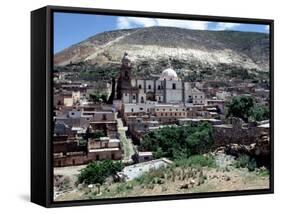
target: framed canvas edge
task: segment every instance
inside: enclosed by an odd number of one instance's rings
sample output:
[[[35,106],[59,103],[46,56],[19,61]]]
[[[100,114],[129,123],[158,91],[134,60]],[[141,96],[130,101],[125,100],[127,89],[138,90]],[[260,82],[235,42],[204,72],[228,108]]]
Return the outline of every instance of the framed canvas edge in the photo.
[[[61,6],[53,6],[49,5],[45,7],[47,11],[46,16],[46,96],[46,119],[47,123],[46,127],[46,142],[45,146],[47,151],[46,158],[46,207],[60,207],[73,206],[90,205],[109,204],[124,203],[147,202],[168,200],[191,199],[220,197],[239,196],[249,195],[274,194],[274,20],[270,19],[259,19],[234,17],[218,16],[192,15],[186,14],[140,11],[118,10],[94,8],[67,7]],[[59,202],[53,200],[53,183],[52,150],[52,97],[53,93],[52,82],[52,76],[51,71],[53,64],[53,12],[80,13],[111,15],[137,16],[144,17],[153,17],[175,19],[204,20],[226,22],[253,23],[256,24],[268,24],[270,27],[270,103],[270,135],[271,157],[270,180],[270,189],[245,190],[218,192],[190,193],[186,194],[162,195],[137,197],[117,198],[106,199],[86,200],[63,201]]]

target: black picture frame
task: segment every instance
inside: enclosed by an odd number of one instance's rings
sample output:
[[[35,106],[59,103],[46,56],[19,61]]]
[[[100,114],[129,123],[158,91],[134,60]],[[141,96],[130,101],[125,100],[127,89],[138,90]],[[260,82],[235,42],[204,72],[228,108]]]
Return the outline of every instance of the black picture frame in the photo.
[[[47,207],[53,207],[91,205],[136,202],[198,198],[219,197],[249,195],[264,194],[274,193],[274,75],[274,21],[269,19],[257,19],[229,17],[194,15],[136,11],[99,9],[72,7],[51,6],[47,6],[31,12],[31,202]],[[92,200],[56,202],[53,201],[53,185],[52,152],[52,130],[53,126],[52,121],[52,96],[53,92],[52,85],[53,47],[54,38],[53,37],[53,12],[93,14],[149,17],[190,20],[213,21],[239,23],[266,24],[270,26],[270,121],[271,162],[270,175],[270,188],[263,190],[250,190],[221,192],[203,193],[195,193],[180,195],[152,196],[123,198]]]

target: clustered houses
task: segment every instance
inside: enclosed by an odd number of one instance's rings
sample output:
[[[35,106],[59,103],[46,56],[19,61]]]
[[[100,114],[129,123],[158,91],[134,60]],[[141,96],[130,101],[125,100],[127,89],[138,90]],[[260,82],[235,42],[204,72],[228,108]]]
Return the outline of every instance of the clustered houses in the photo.
[[[61,107],[60,112],[55,117],[53,146],[54,150],[54,166],[63,166],[81,164],[85,164],[94,160],[102,160],[107,159],[120,160],[122,157],[122,149],[118,137],[116,115],[114,111],[104,110],[105,106],[87,106],[83,107],[72,108],[66,107]]]
[[[208,99],[203,91],[198,88],[203,89],[202,83],[196,83],[186,82],[180,79],[172,68],[165,69],[158,78],[150,79],[137,79],[132,77],[131,70],[131,62],[127,53],[125,53],[122,62],[121,70],[117,82],[117,94],[116,98],[122,100],[122,106],[121,115],[127,125],[132,136],[135,140],[139,141],[144,134],[148,131],[156,128],[161,125],[174,124],[181,118],[216,118],[220,117],[218,113],[224,113],[224,99]]]
[[[242,135],[246,141],[253,142],[254,137],[262,128],[247,127],[251,135],[247,135],[245,126],[234,122],[224,124],[226,109],[225,105],[233,96],[242,95],[254,96],[257,101],[266,105],[269,99],[269,93],[266,83],[257,85],[247,81],[231,80],[207,80],[203,82],[184,82],[171,67],[164,70],[159,76],[148,79],[134,78],[131,72],[132,67],[129,55],[125,53],[122,60],[120,72],[114,84],[95,82],[77,82],[65,81],[63,77],[56,78],[54,90],[54,134],[53,138],[54,166],[63,166],[85,164],[95,160],[102,160],[106,159],[119,160],[123,158],[122,144],[119,139],[117,118],[117,113],[128,127],[128,133],[132,138],[134,143],[138,143],[146,133],[162,126],[174,124],[181,125],[206,121],[213,125],[215,140],[222,144],[227,136],[232,136],[238,142]],[[96,104],[91,102],[90,95],[101,89],[114,98],[113,104]],[[141,153],[136,150],[135,157],[138,162],[152,159],[152,153]]]
[[[111,105],[91,103],[88,98],[89,93],[93,88],[86,84],[78,83],[65,83],[61,85],[59,84],[55,86],[54,101],[54,119],[53,144],[54,166],[64,166],[85,164],[95,160],[102,160],[106,159],[119,160],[122,158],[122,147],[120,143],[117,126],[116,114]]]

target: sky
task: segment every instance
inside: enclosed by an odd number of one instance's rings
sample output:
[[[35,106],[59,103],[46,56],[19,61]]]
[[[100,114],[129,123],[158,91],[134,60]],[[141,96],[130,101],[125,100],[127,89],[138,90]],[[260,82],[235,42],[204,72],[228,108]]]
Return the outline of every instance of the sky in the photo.
[[[230,30],[250,32],[256,32],[269,33],[269,26],[267,25],[252,24],[234,23],[220,22],[198,21],[179,20],[171,19],[146,18],[134,17],[113,16],[103,15],[83,14],[75,13],[64,13],[54,12],[54,54],[72,45],[82,41],[92,36],[105,31],[110,31],[120,29],[125,29],[141,27],[162,26],[178,27],[187,29],[208,30],[220,31],[223,30]]]

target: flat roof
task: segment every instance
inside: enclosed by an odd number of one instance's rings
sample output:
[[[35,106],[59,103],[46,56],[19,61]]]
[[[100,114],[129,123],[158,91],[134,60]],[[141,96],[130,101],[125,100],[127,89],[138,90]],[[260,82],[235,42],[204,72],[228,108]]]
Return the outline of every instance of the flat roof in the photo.
[[[138,155],[141,156],[148,156],[153,155],[153,153],[148,151],[144,152],[138,152]]]
[[[222,121],[217,119],[211,118],[179,118],[178,121],[192,121],[196,122],[201,121],[208,121],[217,122]]]
[[[120,150],[119,147],[117,148],[109,148],[95,149],[90,149],[89,151],[90,153],[94,153],[108,151],[116,151]]]
[[[270,124],[268,123],[260,125],[257,127],[265,128],[269,128],[270,126]]]
[[[118,142],[119,144],[120,140],[118,139],[110,139],[109,142],[115,143],[113,142],[117,143]]]
[[[148,172],[152,169],[157,169],[161,167],[165,167],[172,163],[168,160],[164,158],[160,159],[158,159],[141,163],[136,164],[124,167],[124,168],[120,174],[123,174],[127,177],[125,178],[128,182],[128,180],[132,180]]]

